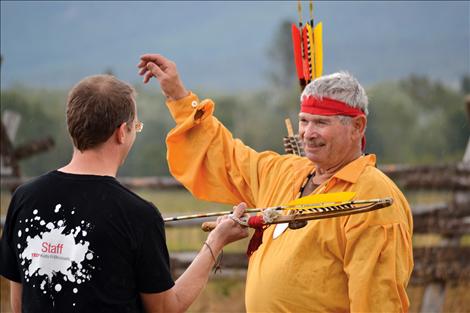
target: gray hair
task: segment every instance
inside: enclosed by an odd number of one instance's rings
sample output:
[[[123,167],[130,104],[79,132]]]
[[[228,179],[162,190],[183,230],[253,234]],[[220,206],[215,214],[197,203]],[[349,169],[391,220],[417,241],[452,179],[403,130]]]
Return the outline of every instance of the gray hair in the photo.
[[[354,77],[347,72],[342,71],[317,78],[307,85],[301,95],[300,100],[302,101],[305,97],[312,96],[320,98],[320,99],[324,97],[344,102],[354,108],[361,109],[368,116],[368,98],[364,89]]]

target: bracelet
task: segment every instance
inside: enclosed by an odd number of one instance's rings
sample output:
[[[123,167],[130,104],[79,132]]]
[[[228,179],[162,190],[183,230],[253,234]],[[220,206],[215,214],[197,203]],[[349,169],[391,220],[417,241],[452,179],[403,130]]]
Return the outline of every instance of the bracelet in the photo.
[[[223,250],[221,250],[221,254],[219,255],[217,259],[216,259],[212,249],[208,243],[206,242],[204,242],[204,246],[205,244],[208,248],[211,254],[215,264],[214,265],[214,273],[217,273],[218,270],[222,271],[221,270],[221,263],[223,256]]]

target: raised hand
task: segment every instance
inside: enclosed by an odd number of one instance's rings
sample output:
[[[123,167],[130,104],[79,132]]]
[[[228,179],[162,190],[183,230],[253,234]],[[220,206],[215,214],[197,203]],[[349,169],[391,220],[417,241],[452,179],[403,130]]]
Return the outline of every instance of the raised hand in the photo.
[[[184,86],[179,76],[175,62],[174,62],[159,54],[145,54],[140,57],[141,60],[137,66],[139,69],[139,75],[144,76],[143,82],[148,83],[153,76],[159,81],[162,91],[166,97],[172,100],[178,100],[188,95],[189,93]]]

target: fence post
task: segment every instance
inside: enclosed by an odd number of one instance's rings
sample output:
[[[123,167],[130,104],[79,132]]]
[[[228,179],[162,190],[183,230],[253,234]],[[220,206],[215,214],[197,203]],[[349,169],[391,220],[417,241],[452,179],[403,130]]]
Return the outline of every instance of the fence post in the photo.
[[[445,302],[446,286],[445,281],[441,281],[437,282],[433,282],[425,287],[420,313],[438,313],[443,312],[444,302]],[[454,208],[460,208],[466,206],[470,206],[470,193],[467,191],[455,190],[453,196]],[[446,234],[442,244],[443,246],[456,247],[460,246],[461,234],[456,235]],[[457,166],[466,168],[470,167],[470,136],[469,138],[462,162]],[[466,111],[470,123],[470,95],[468,95],[465,100]]]

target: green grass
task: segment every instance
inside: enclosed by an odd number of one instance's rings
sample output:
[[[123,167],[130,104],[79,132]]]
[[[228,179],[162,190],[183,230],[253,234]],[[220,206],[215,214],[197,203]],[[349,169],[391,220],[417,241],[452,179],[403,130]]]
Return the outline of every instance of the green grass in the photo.
[[[155,204],[163,215],[171,215],[172,213],[205,212],[212,212],[222,210],[228,210],[232,208],[231,205],[202,201],[195,199],[187,190],[160,190],[141,189],[133,191],[143,198]],[[0,195],[0,212],[5,216],[11,197],[9,191],[5,190],[1,190]]]
[[[134,191],[145,199],[154,203],[159,209],[164,216],[172,216],[178,214],[209,212],[224,210],[230,210],[232,206],[225,204],[214,203],[195,199],[190,193],[185,190],[167,190],[159,191],[147,189],[140,189]],[[197,227],[186,227],[182,228],[166,228],[167,244],[170,251],[196,251],[200,249],[208,234],[202,231]],[[450,202],[453,193],[445,191],[434,191],[430,192],[420,191],[406,192],[407,198],[412,205],[417,204],[429,204],[443,202]],[[440,244],[443,240],[440,235],[432,234],[418,234],[413,236],[413,245],[417,247],[420,246],[435,246]],[[9,192],[2,190],[0,194],[0,212],[2,216],[5,216],[11,196]],[[225,251],[232,252],[244,252],[248,244],[248,238],[238,242],[232,243],[225,248]],[[470,235],[466,235],[461,238],[461,245],[470,246]]]
[[[185,190],[171,190],[159,191],[143,189],[136,191],[140,196],[154,203],[158,208],[162,215],[167,216],[184,213],[186,214],[230,210],[232,206],[225,204],[214,203],[195,199],[190,193]],[[185,227],[183,228],[167,228],[166,231],[168,249],[171,251],[192,251],[199,250],[207,237],[207,233],[204,233],[199,227]],[[230,252],[244,252],[248,244],[248,239],[227,245],[224,250]]]
[[[192,304],[187,313],[205,313],[209,312],[228,313],[236,313],[245,312],[244,300],[245,284],[245,277],[236,278],[216,279],[217,275],[216,273],[210,279],[206,287],[198,298],[196,302]]]
[[[161,191],[146,189],[135,190],[135,192],[145,199],[155,204],[163,215],[170,215],[171,213],[206,212],[210,212],[230,209],[232,206],[226,204],[222,204],[197,200],[186,190],[165,190]]]
[[[451,191],[439,191],[435,190],[431,191],[421,190],[415,190],[411,191],[405,191],[404,193],[407,199],[411,206],[415,204],[426,205],[441,203],[448,203],[452,201],[453,195]]]

